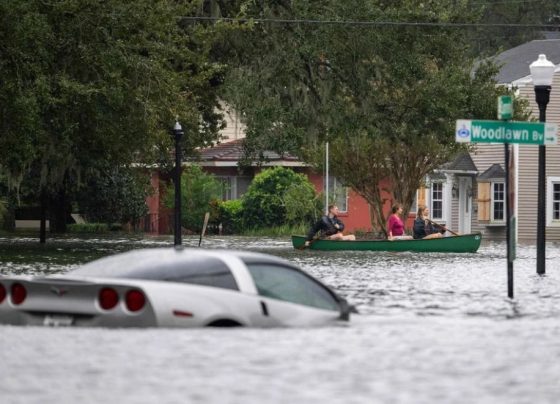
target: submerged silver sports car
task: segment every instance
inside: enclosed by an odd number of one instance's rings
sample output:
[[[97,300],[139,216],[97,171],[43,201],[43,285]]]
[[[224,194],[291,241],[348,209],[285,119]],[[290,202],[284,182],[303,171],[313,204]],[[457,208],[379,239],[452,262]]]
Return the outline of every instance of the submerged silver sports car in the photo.
[[[0,323],[18,325],[109,327],[190,327],[213,326],[253,326],[260,327],[321,325],[348,319],[353,307],[329,288],[288,261],[269,255],[237,251],[163,248],[130,251],[93,261],[63,275],[37,276],[16,276],[0,277]]]

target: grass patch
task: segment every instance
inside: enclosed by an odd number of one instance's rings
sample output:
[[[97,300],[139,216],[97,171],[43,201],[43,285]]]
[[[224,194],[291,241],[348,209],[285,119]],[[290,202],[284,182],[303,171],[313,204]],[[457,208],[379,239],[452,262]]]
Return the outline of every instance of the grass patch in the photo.
[[[67,226],[67,232],[72,233],[106,233],[110,230],[109,226],[105,223],[83,223],[81,224],[71,224]]]
[[[309,226],[302,224],[300,225],[284,225],[275,227],[267,228],[260,228],[244,230],[241,235],[245,236],[260,237],[272,237],[289,236],[294,234],[301,235],[305,235],[309,230]]]

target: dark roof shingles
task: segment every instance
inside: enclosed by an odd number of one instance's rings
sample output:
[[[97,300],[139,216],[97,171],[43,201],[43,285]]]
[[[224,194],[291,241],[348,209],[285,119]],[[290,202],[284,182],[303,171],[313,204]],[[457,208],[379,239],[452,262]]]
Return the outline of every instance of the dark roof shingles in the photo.
[[[560,63],[560,39],[546,39],[542,40],[534,40],[503,52],[497,55],[493,60],[501,67],[496,79],[499,84],[508,84],[527,76],[530,75],[529,65],[534,61],[538,59],[539,54],[545,54],[548,59],[556,65]]]
[[[505,172],[501,165],[496,163],[491,166],[484,172],[478,176],[478,181],[485,180],[498,179],[505,178]]]
[[[201,149],[199,152],[201,161],[238,161],[242,159],[244,154],[243,149],[243,139],[238,139],[232,141],[221,143],[209,148]],[[278,153],[270,151],[262,151],[263,155],[265,159],[270,160],[299,161],[296,157],[288,154],[280,155]]]

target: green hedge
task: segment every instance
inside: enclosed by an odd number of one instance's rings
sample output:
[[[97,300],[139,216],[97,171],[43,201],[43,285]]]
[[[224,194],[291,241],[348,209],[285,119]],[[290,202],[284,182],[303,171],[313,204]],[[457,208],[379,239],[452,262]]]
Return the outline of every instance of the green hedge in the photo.
[[[104,233],[109,232],[110,228],[108,224],[104,223],[85,223],[81,224],[70,224],[67,228],[68,232],[79,233]]]
[[[242,222],[242,217],[243,205],[241,200],[238,199],[234,200],[229,200],[220,202],[218,206],[219,216],[217,222],[222,224],[222,234],[237,234],[241,233],[243,229]]]
[[[242,213],[244,230],[262,228],[280,227],[286,225],[296,225],[313,221],[320,212],[318,208],[315,190],[313,186],[306,176],[295,172],[288,168],[277,167],[267,169],[256,175],[243,199],[243,208]]]

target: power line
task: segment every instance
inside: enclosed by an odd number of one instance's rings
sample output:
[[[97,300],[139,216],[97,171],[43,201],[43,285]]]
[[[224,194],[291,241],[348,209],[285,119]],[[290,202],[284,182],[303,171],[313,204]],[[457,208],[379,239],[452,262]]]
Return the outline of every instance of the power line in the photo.
[[[481,23],[427,22],[386,21],[371,21],[349,20],[324,20],[302,19],[278,19],[256,18],[239,18],[217,17],[205,17],[199,16],[195,17],[181,16],[180,19],[187,21],[201,21],[218,22],[241,23],[264,23],[287,24],[324,25],[366,26],[375,26],[382,27],[390,26],[421,27],[458,28],[529,28],[545,30],[560,30],[560,25],[546,24],[527,24],[505,23]]]
[[[501,1],[496,1],[488,2],[490,1],[482,2],[474,2],[468,4],[470,5],[486,5],[507,4],[522,4],[537,3],[541,3],[545,0],[505,0]]]

